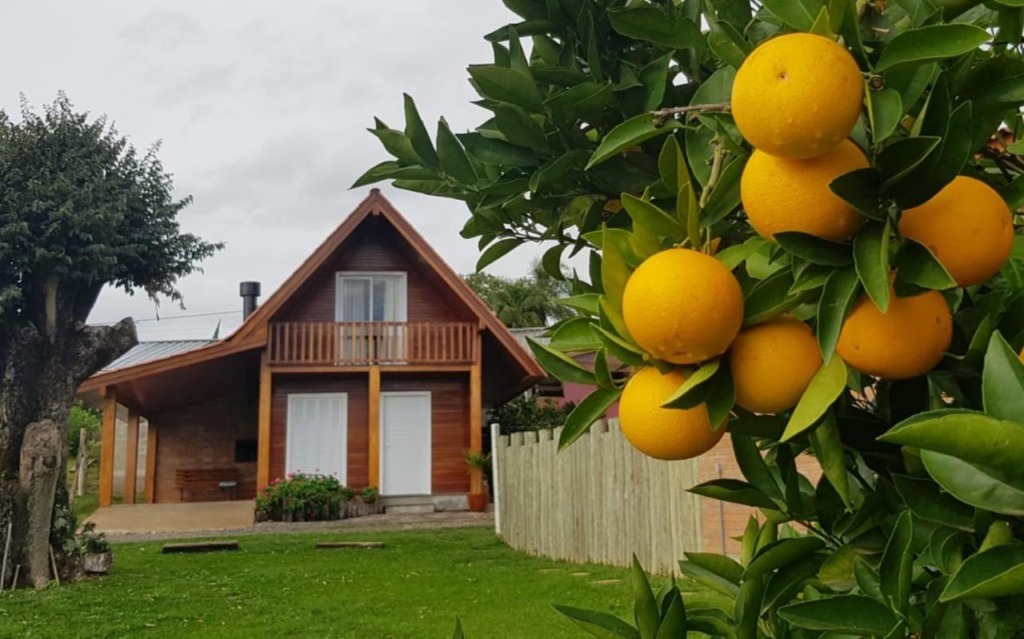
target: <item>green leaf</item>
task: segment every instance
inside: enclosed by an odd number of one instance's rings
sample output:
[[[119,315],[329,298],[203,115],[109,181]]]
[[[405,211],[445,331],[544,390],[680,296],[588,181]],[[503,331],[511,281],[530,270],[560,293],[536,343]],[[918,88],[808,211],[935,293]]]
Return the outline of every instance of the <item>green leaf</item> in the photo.
[[[745,40],[740,32],[730,24],[720,20],[712,23],[708,35],[708,45],[714,55],[733,68],[738,69],[751,50],[750,44]]]
[[[1004,199],[1012,210],[1016,210],[1024,205],[1024,175],[1018,175],[1010,184],[1004,187],[1001,194]]]
[[[592,352],[601,348],[602,344],[593,329],[593,324],[591,318],[577,317],[568,320],[558,326],[552,334],[548,346],[553,349],[563,352]]]
[[[801,296],[790,295],[789,291],[794,283],[794,277],[790,269],[781,269],[756,284],[746,295],[744,301],[744,325],[748,326],[760,323],[778,316],[794,308],[804,300]]]
[[[675,241],[680,241],[684,235],[683,225],[674,217],[650,202],[624,192],[621,199],[624,208],[633,220],[635,226],[643,226],[658,235],[663,236]]]
[[[1024,594],[1024,545],[1016,544],[994,547],[967,558],[954,575],[940,596],[940,601],[947,602],[963,599],[985,599],[1013,595]]]
[[[380,140],[386,151],[398,160],[402,165],[406,165],[419,163],[420,159],[413,147],[410,139],[402,132],[390,129],[379,119],[375,119],[376,127],[367,130]]]
[[[869,112],[872,134],[872,139],[875,144],[882,142],[894,133],[899,125],[903,115],[903,107],[899,91],[891,88],[886,88],[880,91],[868,91],[868,98]]]
[[[405,134],[423,165],[435,168],[439,166],[439,159],[431,141],[429,134],[419,113],[412,97],[403,93],[405,118],[406,122]]]
[[[677,12],[667,12],[654,7],[645,6],[643,7],[608,9],[607,14],[613,29],[620,34],[627,37],[650,42],[657,45],[673,49],[703,48],[704,43],[703,36],[698,26]]]
[[[706,227],[712,226],[722,220],[740,204],[740,181],[743,170],[749,157],[745,155],[730,162],[722,171],[717,182],[712,191],[701,214],[700,222],[701,226]]]
[[[582,609],[560,605],[553,605],[558,612],[567,617],[591,635],[600,639],[642,639],[637,630],[624,621],[608,613]]]
[[[823,6],[819,12],[808,32],[814,34],[820,35],[834,40],[836,35],[832,30],[830,23],[830,14],[828,8]]]
[[[639,348],[634,346],[627,341],[598,326],[595,329],[599,337],[611,355],[622,362],[631,366],[640,367],[646,365],[644,354]]]
[[[560,435],[558,449],[563,450],[574,442],[581,436],[588,431],[591,425],[599,419],[603,418],[608,409],[621,397],[621,389],[607,389],[601,388],[594,391],[575,406],[567,418]]]
[[[1007,515],[1024,516],[1024,491],[1014,487],[976,466],[952,456],[928,451],[921,451],[921,458],[930,476],[945,490],[961,501],[975,507]]]
[[[679,162],[683,159],[675,135],[670,135],[666,138],[659,155],[658,164],[661,181],[670,193],[677,193],[680,187],[679,180],[680,177]],[[685,164],[682,169],[685,171]]]
[[[705,404],[712,429],[717,432],[727,424],[730,413],[735,404],[735,388],[732,377],[727,365],[722,365],[705,386],[706,392]]]
[[[775,609],[783,603],[791,600],[802,588],[806,581],[814,577],[822,567],[822,560],[820,555],[810,555],[792,564],[782,567],[774,574],[769,577],[766,585],[762,610],[766,612]]]
[[[990,34],[983,29],[968,24],[955,23],[929,26],[903,32],[895,36],[882,51],[876,70],[881,71],[903,64],[919,63],[955,57],[971,52],[990,39]]]
[[[598,315],[600,294],[592,293],[588,293],[560,299],[559,303],[575,310],[594,316]]]
[[[530,349],[543,368],[559,380],[591,385],[596,385],[596,379],[593,373],[565,354],[527,338]]]
[[[845,318],[854,304],[859,283],[859,278],[854,268],[846,268],[834,272],[825,284],[818,305],[816,330],[823,357],[826,362],[831,361]]]
[[[726,266],[730,270],[734,269],[749,257],[767,245],[767,241],[760,237],[751,237],[741,244],[728,247],[720,251],[715,255],[716,259]]]
[[[602,248],[601,279],[607,300],[615,309],[621,309],[623,292],[630,275],[630,270],[616,242],[606,240]],[[606,235],[609,230],[605,230]]]
[[[518,106],[504,104],[493,107],[495,115],[494,124],[507,141],[515,145],[533,149],[547,149],[547,140],[543,129],[528,113]],[[546,166],[559,161],[563,163],[573,161],[580,152],[573,150],[549,162]]]
[[[837,267],[847,266],[853,262],[850,245],[831,241],[808,234],[797,232],[783,232],[775,234],[775,240],[785,249],[792,254],[815,264]]]
[[[477,175],[464,150],[458,140],[449,128],[445,120],[441,118],[438,125],[437,138],[437,152],[439,157],[441,169],[445,174],[463,183],[470,184],[475,184],[477,180]]]
[[[812,379],[793,412],[788,422],[781,441],[787,441],[803,432],[812,426],[820,419],[839,396],[845,388],[847,379],[847,367],[840,358],[835,357],[822,366]]]
[[[884,177],[886,187],[896,183],[911,173],[913,169],[919,166],[937,146],[941,142],[941,138],[932,136],[920,136],[900,139],[886,146],[875,158],[878,171]]]
[[[451,639],[465,639],[464,632],[462,627],[460,618],[456,615],[456,623],[454,631]]]
[[[796,562],[816,552],[824,547],[824,542],[816,537],[799,537],[795,538],[782,539],[769,544],[760,550],[746,568],[743,576],[743,580],[757,579],[778,569]]]
[[[764,0],[763,4],[766,9],[789,26],[799,31],[809,31],[813,25],[824,4],[821,0]]]
[[[735,602],[736,635],[737,639],[758,639],[758,624],[763,600],[764,582],[760,579],[745,580],[741,586]]]
[[[397,161],[384,161],[371,168],[356,180],[350,188],[356,188],[387,179],[414,179],[425,180],[438,179],[438,175],[432,171],[416,166],[403,166]]]
[[[889,262],[889,245],[890,231],[889,224],[873,222],[865,226],[854,239],[854,255],[857,274],[868,295],[882,313],[887,313],[890,299]]]
[[[904,475],[893,475],[894,486],[903,501],[914,515],[923,520],[967,531],[973,531],[973,510],[947,493],[940,490],[937,484],[927,479],[920,479]]]
[[[852,506],[849,491],[849,475],[847,470],[845,450],[839,434],[838,424],[832,411],[828,411],[824,419],[819,426],[810,432],[810,441],[814,454],[822,468],[831,485],[847,508]]]
[[[898,518],[885,549],[879,567],[880,585],[882,593],[894,608],[905,614],[909,603],[914,555],[911,546],[913,539],[913,521],[909,511],[903,511]]]
[[[958,174],[973,151],[970,130],[972,122],[972,104],[966,101],[956,108],[949,117],[948,125],[944,133],[942,143],[927,157],[925,161],[910,173],[891,194],[895,202],[903,209],[919,206],[933,197]]]
[[[829,185],[830,190],[857,211],[869,219],[886,220],[884,212],[880,211],[880,202],[883,179],[873,168],[861,168],[845,174],[833,180]]]
[[[541,112],[543,107],[540,93],[534,81],[524,74],[509,68],[492,65],[470,65],[468,69],[472,82],[480,95],[485,98],[519,106],[533,112]]]
[[[661,126],[656,126],[654,119],[650,114],[644,113],[629,119],[615,126],[601,141],[585,168],[588,170],[624,151],[643,142],[668,133],[675,129],[682,128],[682,124],[675,120],[670,120]]]
[[[660,614],[649,581],[634,553],[633,558],[631,575],[632,589],[634,597],[634,615],[640,635],[645,638],[654,638],[660,623]]]
[[[841,592],[849,592],[856,583],[854,572],[854,567],[858,552],[852,546],[846,545],[840,547],[835,551],[829,554],[821,566],[819,576],[822,582],[834,591]]]
[[[476,265],[476,270],[479,272],[508,253],[522,244],[522,240],[518,238],[504,238],[492,244],[483,252]]]
[[[994,471],[1003,475],[1005,480],[1015,485],[1024,486],[1024,468],[1019,460],[1024,459],[1024,425],[998,419],[987,414],[964,411],[941,410],[917,415],[899,423],[878,438],[884,442],[915,447],[957,457],[962,460]]]
[[[811,630],[842,632],[884,637],[897,625],[898,619],[888,607],[870,598],[860,595],[839,595],[833,597],[793,604],[778,609],[779,616],[794,625]]]
[[[712,359],[700,366],[695,372],[688,376],[682,385],[662,404],[663,408],[683,409],[692,408],[703,401],[703,395],[694,401],[692,399],[695,390],[706,383],[718,371],[720,364],[720,359]]]
[[[606,349],[600,348],[594,357],[594,361],[593,368],[599,387],[611,389],[616,387],[615,381],[612,375],[612,372],[608,362],[608,353]]]
[[[658,108],[664,99],[666,89],[669,79],[669,66],[673,56],[671,52],[646,65],[640,72],[639,79],[644,88],[646,96],[643,111],[652,111]]]
[[[741,566],[733,560],[724,555],[709,553],[695,553],[685,552],[686,561],[680,561],[679,566],[682,574],[715,591],[734,598],[738,593],[743,570]]]
[[[661,620],[655,639],[675,639],[686,636],[687,630],[687,626],[686,611],[680,594],[675,588],[670,595],[670,602]]]
[[[982,391],[985,412],[994,417],[1024,424],[1024,365],[1018,355],[998,332],[993,332],[984,360]]]
[[[736,433],[731,433],[731,439],[735,459],[745,479],[768,496],[777,499],[782,499],[782,495],[775,477],[757,447],[754,438]]]
[[[485,137],[477,132],[456,135],[468,154],[480,162],[501,167],[510,166],[532,167],[537,165],[539,161],[535,153],[528,149],[497,139]]]
[[[854,577],[858,587],[861,589],[862,593],[880,602],[884,601],[883,596],[881,592],[880,579],[877,573],[862,557],[858,556],[854,561]]]
[[[745,482],[732,479],[717,479],[702,483],[689,489],[692,493],[718,500],[760,508],[777,509],[777,505],[766,495],[755,487]]]
[[[909,238],[904,238],[904,243],[897,254],[895,264],[899,279],[930,290],[943,290],[955,287],[956,283],[945,268],[927,247]]]

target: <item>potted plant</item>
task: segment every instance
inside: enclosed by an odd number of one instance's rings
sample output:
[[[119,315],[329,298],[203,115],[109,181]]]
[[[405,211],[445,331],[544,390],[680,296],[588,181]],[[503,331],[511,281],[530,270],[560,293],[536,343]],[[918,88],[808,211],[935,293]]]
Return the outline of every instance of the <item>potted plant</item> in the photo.
[[[104,533],[95,533],[95,523],[89,522],[84,525],[80,539],[81,550],[83,555],[83,568],[87,574],[106,574],[112,565],[113,553],[109,543],[106,539]]]
[[[361,492],[359,496],[361,501],[364,506],[363,515],[379,514],[381,505],[378,488],[374,486],[366,486]]]
[[[487,481],[488,473],[491,467],[491,455],[469,450],[465,450],[462,454],[467,465],[468,472],[480,471],[481,475],[482,490],[478,493],[472,492],[468,494],[469,507],[472,512],[482,512],[486,510],[489,500],[488,479]]]

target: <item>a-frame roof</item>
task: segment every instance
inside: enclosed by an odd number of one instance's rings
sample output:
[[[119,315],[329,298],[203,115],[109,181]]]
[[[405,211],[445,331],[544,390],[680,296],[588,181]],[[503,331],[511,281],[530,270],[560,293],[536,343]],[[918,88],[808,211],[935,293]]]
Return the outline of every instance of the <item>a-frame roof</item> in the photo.
[[[314,275],[366,219],[372,216],[379,216],[388,222],[434,273],[466,306],[478,319],[482,327],[491,333],[500,347],[522,370],[524,381],[535,382],[547,376],[541,367],[466,283],[445,262],[377,188],[373,190],[357,207],[258,309],[248,317],[236,331],[225,339],[200,348],[168,357],[93,375],[82,387],[82,391],[95,390],[143,376],[164,372],[264,346],[267,338],[269,321],[295,294],[307,280]],[[513,385],[520,380],[509,380]]]

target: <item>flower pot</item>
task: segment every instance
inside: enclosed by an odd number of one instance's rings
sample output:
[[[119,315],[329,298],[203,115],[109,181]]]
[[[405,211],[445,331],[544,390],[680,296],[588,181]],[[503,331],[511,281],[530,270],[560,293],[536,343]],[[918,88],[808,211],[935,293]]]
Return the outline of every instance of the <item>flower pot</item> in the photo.
[[[98,553],[85,553],[83,560],[83,568],[86,573],[95,574],[106,574],[112,565],[113,555],[112,551]]]
[[[474,512],[481,512],[485,511],[488,503],[488,495],[483,492],[479,493],[469,493],[467,496],[470,510]]]

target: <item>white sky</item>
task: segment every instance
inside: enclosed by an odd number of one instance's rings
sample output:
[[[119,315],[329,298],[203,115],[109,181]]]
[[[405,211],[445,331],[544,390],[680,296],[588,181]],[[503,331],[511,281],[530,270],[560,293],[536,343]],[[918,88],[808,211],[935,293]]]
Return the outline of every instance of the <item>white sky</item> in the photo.
[[[403,128],[402,91],[413,95],[430,130],[443,114],[457,133],[485,121],[487,113],[469,103],[477,97],[467,81],[466,65],[491,62],[491,49],[481,36],[516,19],[498,0],[379,0],[372,2],[297,0],[204,0],[51,0],[5,5],[0,40],[0,108],[16,114],[21,91],[38,110],[64,89],[77,109],[109,116],[140,150],[162,139],[161,157],[180,195],[192,194],[196,201],[179,217],[185,231],[228,243],[225,249],[204,264],[205,273],[180,281],[187,311],[165,302],[160,309],[161,321],[141,321],[139,329],[141,340],[208,338],[222,319],[222,337],[241,321],[238,282],[261,280],[265,299],[370,190],[347,190],[362,171],[389,157],[369,132],[375,114],[397,130]],[[414,194],[381,185],[385,194],[460,274],[473,270],[478,254],[475,243],[458,236],[469,212],[460,202]],[[95,322],[153,318],[157,311],[146,297],[105,290],[90,319]],[[522,247],[487,270],[499,275],[521,275],[539,248]],[[173,315],[223,312],[229,314],[174,320]]]

